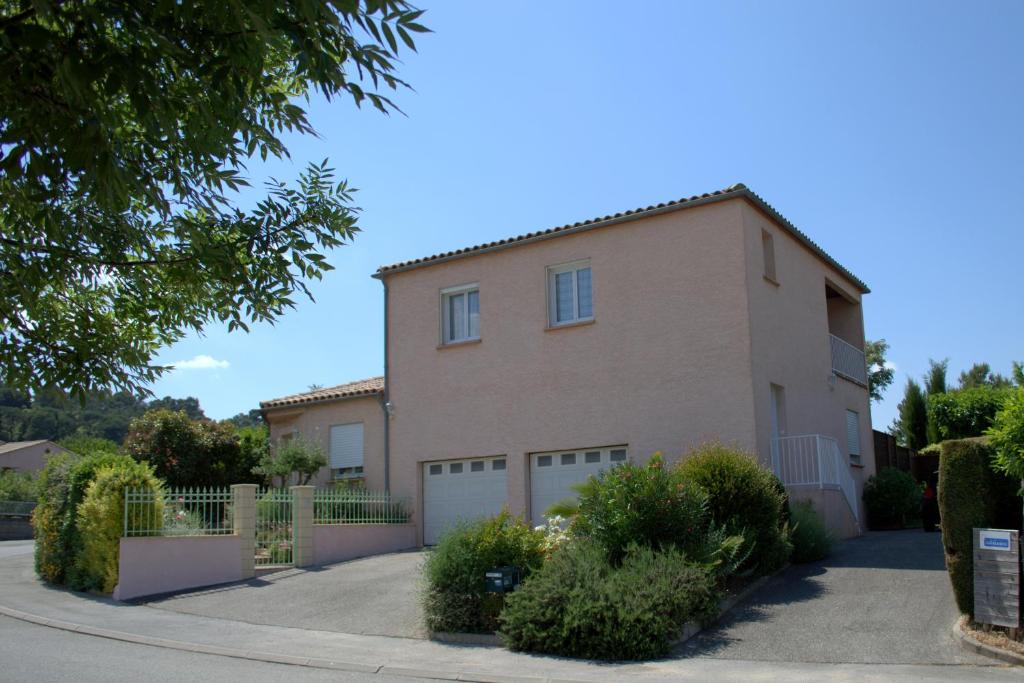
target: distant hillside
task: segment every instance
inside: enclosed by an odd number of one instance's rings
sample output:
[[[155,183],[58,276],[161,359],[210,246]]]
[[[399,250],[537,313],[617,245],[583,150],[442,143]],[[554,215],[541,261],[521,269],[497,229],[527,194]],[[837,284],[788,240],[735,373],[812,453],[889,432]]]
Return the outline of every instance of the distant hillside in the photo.
[[[33,395],[8,387],[0,386],[0,441],[13,441],[43,439],[57,440],[76,434],[101,437],[121,443],[127,433],[131,420],[149,410],[160,408],[185,411],[191,419],[207,419],[196,397],[144,400],[127,393],[97,393],[89,397],[84,404],[59,392],[39,391]],[[234,416],[229,421],[240,427],[260,422],[259,410],[254,410]]]

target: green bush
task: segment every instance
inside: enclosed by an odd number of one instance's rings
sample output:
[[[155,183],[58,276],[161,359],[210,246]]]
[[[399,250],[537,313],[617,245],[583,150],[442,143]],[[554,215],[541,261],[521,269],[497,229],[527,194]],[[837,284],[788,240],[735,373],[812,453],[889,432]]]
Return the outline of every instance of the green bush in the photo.
[[[995,466],[1001,471],[1018,480],[1024,480],[1024,385],[1011,395],[995,418],[992,427],[988,430],[989,440],[995,451]],[[1014,369],[1024,372],[1016,364]]]
[[[676,468],[683,481],[701,487],[708,494],[708,505],[712,522],[733,534],[742,534],[746,539],[747,558],[743,566],[759,574],[771,573],[785,564],[789,559],[792,549],[787,525],[786,498],[784,487],[775,475],[761,466],[752,454],[716,443],[701,446],[687,454]]]
[[[863,497],[871,529],[902,529],[919,514],[921,499],[921,488],[909,473],[890,467],[882,470],[868,479],[864,486]]]
[[[657,550],[648,547],[630,546],[618,567],[609,563],[604,548],[586,541],[577,541],[558,551],[515,592],[508,597],[500,618],[500,635],[509,649],[567,656],[612,660],[647,659],[665,655],[687,621],[707,621],[717,613],[719,596],[714,575],[706,568],[688,564],[684,553],[672,548]]]
[[[35,548],[36,570],[39,576],[50,583],[66,584],[76,589],[82,585],[77,573],[76,560],[82,549],[83,543],[78,524],[78,509],[98,470],[111,465],[132,463],[131,457],[104,452],[96,452],[83,457],[72,454],[61,454],[49,458],[40,478],[38,503],[33,515],[33,521],[36,544]]]
[[[0,472],[0,501],[34,501],[37,497],[37,482],[32,473],[8,470]]]
[[[99,590],[106,593],[112,592],[118,582],[119,546],[125,523],[124,493],[126,488],[159,493],[163,485],[148,464],[135,462],[128,458],[121,462],[98,469],[77,512],[78,526],[83,545],[75,560],[74,588],[82,590]],[[155,495],[151,504],[132,505],[130,513],[138,518],[133,526],[140,528],[163,518],[163,496]]]
[[[793,546],[792,561],[798,563],[814,562],[825,558],[830,554],[834,540],[820,515],[817,514],[811,501],[798,501],[790,506],[791,522],[791,537]]]
[[[700,486],[684,482],[672,469],[664,467],[660,454],[656,453],[645,466],[626,463],[604,471],[578,487],[579,496],[571,529],[574,536],[589,539],[605,550],[608,560],[615,564],[622,559],[631,543],[654,548],[678,547],[694,555],[702,554],[709,529],[709,516],[707,512],[707,494]]]
[[[991,469],[994,450],[983,438],[946,441],[941,445],[938,497],[941,519],[942,538],[945,549],[946,561],[956,601],[961,613],[973,616],[973,528],[978,527],[1020,529],[1021,519],[1020,499],[1016,494],[1019,483]]]
[[[504,511],[493,518],[457,525],[442,535],[438,543],[430,552],[424,564],[425,587],[423,597],[426,625],[431,631],[470,632],[490,632],[495,630],[503,602],[501,595],[485,593],[485,572],[497,567],[512,566],[520,569],[524,578],[540,567],[544,559],[544,532],[530,528],[526,523]]]
[[[928,420],[939,441],[983,436],[992,423],[996,414],[1011,395],[1012,391],[1008,389],[989,386],[974,387],[928,396]]]

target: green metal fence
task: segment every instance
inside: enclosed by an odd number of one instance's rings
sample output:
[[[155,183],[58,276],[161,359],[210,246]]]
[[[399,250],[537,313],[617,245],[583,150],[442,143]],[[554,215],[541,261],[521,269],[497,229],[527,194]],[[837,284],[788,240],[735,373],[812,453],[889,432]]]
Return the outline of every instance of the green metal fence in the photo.
[[[341,490],[326,489],[314,491],[314,525],[341,524],[384,524],[405,523],[409,521],[408,505],[406,499],[393,497],[389,493],[357,489]]]
[[[125,489],[124,537],[144,536],[193,536],[228,535],[234,533],[231,515],[232,493],[230,488],[197,487],[193,488],[170,488],[157,491],[146,489]]]
[[[293,496],[291,491],[286,489],[260,489],[256,496],[256,519],[255,562],[256,566],[292,565],[293,561]]]

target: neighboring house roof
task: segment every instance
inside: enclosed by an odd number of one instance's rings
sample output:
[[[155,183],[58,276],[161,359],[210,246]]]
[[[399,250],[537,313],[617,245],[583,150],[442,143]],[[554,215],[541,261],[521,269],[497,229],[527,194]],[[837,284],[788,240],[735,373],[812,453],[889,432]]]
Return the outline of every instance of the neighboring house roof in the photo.
[[[505,248],[634,220],[650,216],[736,198],[744,198],[776,220],[799,241],[848,278],[864,293],[871,292],[866,284],[839,263],[770,205],[743,184],[739,183],[727,188],[704,194],[596,218],[474,246],[380,267],[374,276],[378,278],[382,276]]]
[[[0,444],[0,455],[12,452],[43,443],[49,443],[49,440],[35,440],[31,441],[8,442]]]
[[[384,377],[374,377],[358,381],[326,388],[322,388],[310,391],[260,402],[261,409],[265,410],[282,407],[368,396],[384,393]]]

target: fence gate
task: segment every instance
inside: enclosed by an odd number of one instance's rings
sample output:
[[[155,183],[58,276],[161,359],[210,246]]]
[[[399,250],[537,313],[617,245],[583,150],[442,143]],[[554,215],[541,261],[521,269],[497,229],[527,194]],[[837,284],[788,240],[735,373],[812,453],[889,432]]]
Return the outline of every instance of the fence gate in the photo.
[[[255,563],[256,567],[282,566],[293,566],[293,494],[289,489],[259,489],[256,498],[256,514]]]

